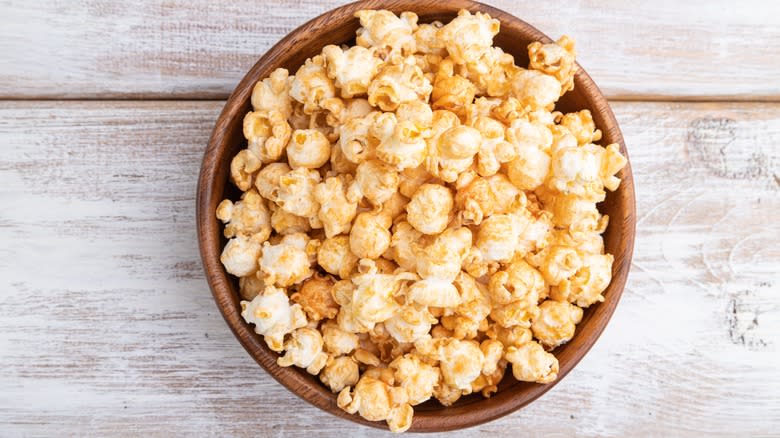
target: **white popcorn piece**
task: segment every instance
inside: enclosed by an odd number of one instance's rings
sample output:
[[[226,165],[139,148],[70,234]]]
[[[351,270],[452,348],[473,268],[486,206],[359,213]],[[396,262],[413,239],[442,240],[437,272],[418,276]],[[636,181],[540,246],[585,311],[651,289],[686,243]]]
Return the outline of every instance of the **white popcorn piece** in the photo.
[[[284,290],[271,286],[267,286],[262,294],[258,295],[251,301],[241,301],[242,311],[241,315],[247,323],[255,325],[255,332],[263,336],[266,343],[271,350],[278,352],[282,352],[284,336],[306,325],[307,321],[304,313],[300,306],[296,304],[290,305],[288,298]]]
[[[285,354],[277,359],[278,366],[286,367],[294,365],[301,368],[305,368],[311,374],[317,375],[325,365],[328,358],[327,354],[322,351],[323,347],[323,341],[320,332],[312,328],[306,327],[302,327],[292,332],[291,337],[284,344]]]
[[[243,194],[240,201],[234,203],[227,199],[223,200],[217,207],[216,215],[225,225],[224,232],[225,238],[230,238],[240,235],[248,236],[261,243],[265,241],[269,238],[271,233],[270,214],[263,199],[254,189],[250,189]]]
[[[314,129],[308,129],[304,130],[294,130],[286,149],[288,161],[292,168],[303,167],[311,169],[319,168],[329,161],[331,154],[331,147],[330,143],[323,133]]]
[[[254,239],[243,235],[238,235],[228,241],[221,254],[220,261],[224,265],[227,272],[238,277],[247,276],[257,271],[258,267],[258,261],[261,251],[261,243]]]

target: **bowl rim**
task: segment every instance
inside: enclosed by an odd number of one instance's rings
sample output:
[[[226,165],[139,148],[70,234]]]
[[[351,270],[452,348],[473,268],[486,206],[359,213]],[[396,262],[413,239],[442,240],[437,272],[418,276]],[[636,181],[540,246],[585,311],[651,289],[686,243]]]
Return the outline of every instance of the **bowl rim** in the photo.
[[[216,122],[203,157],[197,185],[196,202],[196,221],[199,249],[207,281],[218,308],[234,335],[249,354],[271,376],[294,394],[321,409],[339,417],[376,428],[387,429],[385,422],[373,422],[345,412],[336,406],[334,393],[324,397],[321,390],[316,390],[300,371],[275,365],[276,353],[269,354],[267,348],[240,315],[240,311],[232,303],[235,298],[230,278],[220,261],[221,245],[209,236],[221,235],[222,226],[208,207],[218,188],[221,194],[227,181],[215,181],[214,176],[222,161],[214,158],[226,148],[225,139],[229,123],[236,117],[244,117],[239,111],[247,101],[262,69],[274,67],[287,45],[314,29],[326,27],[329,20],[334,14],[351,15],[359,9],[376,9],[407,10],[415,12],[429,3],[411,0],[362,0],[329,10],[296,28],[265,52],[241,80],[227,100]],[[608,301],[598,304],[602,315],[588,336],[578,341],[582,343],[569,361],[561,364],[556,381],[543,385],[535,384],[521,396],[513,397],[485,412],[481,409],[460,410],[457,415],[446,415],[449,408],[433,411],[416,411],[410,432],[437,432],[471,427],[491,421],[521,409],[553,388],[580,362],[602,334],[616,308],[624,289],[633,253],[636,217],[635,196],[631,166],[623,137],[615,117],[604,96],[585,70],[578,65],[578,70],[575,76],[576,87],[584,88],[590,106],[598,109],[604,120],[599,127],[604,131],[608,130],[628,161],[620,174],[622,195],[626,204],[623,218],[626,241],[625,248],[621,254],[614,254],[616,262],[620,258],[619,266],[613,266],[613,277],[608,289]],[[509,24],[529,34],[536,40],[546,43],[553,41],[533,26],[505,11],[471,0],[456,0],[447,2],[431,2],[453,14],[460,9],[484,12],[501,21],[502,29]],[[477,405],[478,401],[465,406]]]

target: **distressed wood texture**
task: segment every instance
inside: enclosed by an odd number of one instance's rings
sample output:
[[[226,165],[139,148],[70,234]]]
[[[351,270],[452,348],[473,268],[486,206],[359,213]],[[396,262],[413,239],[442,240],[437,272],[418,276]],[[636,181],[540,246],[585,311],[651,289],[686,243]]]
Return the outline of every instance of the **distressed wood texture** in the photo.
[[[218,314],[200,267],[194,221],[195,187],[201,156],[222,102],[0,102],[0,203],[0,370],[0,436],[141,435],[293,436],[316,433],[332,436],[377,436],[382,432],[330,416],[297,398],[262,371],[243,350]],[[446,436],[638,436],[733,436],[777,434],[780,429],[780,222],[780,104],[741,103],[693,104],[622,102],[613,104],[631,155],[638,200],[638,220],[634,262],[621,303],[600,341],[563,382],[528,407],[503,419]]]
[[[132,2],[101,0],[32,2],[24,0],[4,0],[0,10],[0,96],[22,98],[225,98],[259,56],[295,27],[320,14],[346,2],[338,0],[316,0],[272,1],[240,0],[220,3],[207,0],[143,0]],[[776,79],[780,66],[780,3],[757,0],[736,2],[728,0],[683,2],[672,0],[648,2],[638,0],[566,1],[498,0],[487,2],[526,21],[553,37],[566,32],[578,40],[579,61],[610,98],[635,99],[665,98],[763,100],[780,100],[780,82]]]

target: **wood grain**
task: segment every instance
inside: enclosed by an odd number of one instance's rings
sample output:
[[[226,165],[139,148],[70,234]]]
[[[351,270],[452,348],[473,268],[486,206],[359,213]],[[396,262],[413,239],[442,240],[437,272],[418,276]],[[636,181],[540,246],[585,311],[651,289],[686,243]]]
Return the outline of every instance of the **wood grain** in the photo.
[[[237,343],[217,311],[200,267],[194,223],[195,184],[201,157],[222,102],[0,102],[0,203],[0,314],[0,434],[4,436],[85,435],[298,436],[306,434],[376,436],[381,432],[332,417],[300,400],[262,371]],[[695,436],[774,435],[780,430],[780,296],[778,292],[780,184],[780,104],[687,104],[620,102],[613,105],[631,153],[638,203],[637,246],[628,285],[613,319],[596,346],[569,376],[535,403],[501,420],[446,436],[546,436]]]
[[[170,98],[225,99],[243,75],[265,51],[294,28],[328,10],[346,2],[339,0],[294,0],[213,2],[208,0],[141,0],[134,2],[87,0],[81,2],[4,0],[0,17],[0,96],[7,98]],[[780,100],[780,83],[776,80],[780,65],[780,3],[755,0],[736,2],[725,0],[684,2],[668,0],[655,2],[610,0],[601,2],[586,0],[565,1],[499,0],[487,2],[526,21],[553,37],[567,32],[578,40],[578,59],[610,99],[695,99]]]

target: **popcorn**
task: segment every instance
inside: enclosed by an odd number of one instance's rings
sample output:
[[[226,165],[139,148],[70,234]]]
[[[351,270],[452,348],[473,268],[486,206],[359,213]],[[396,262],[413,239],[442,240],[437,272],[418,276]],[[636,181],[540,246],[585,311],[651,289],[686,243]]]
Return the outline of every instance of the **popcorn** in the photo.
[[[381,204],[386,201],[397,192],[399,181],[399,175],[391,166],[378,160],[367,160],[358,165],[356,173],[355,180],[359,193],[375,206]]]
[[[440,338],[431,340],[424,340],[415,344],[416,349],[422,354],[438,361],[444,383],[467,393],[471,390],[471,383],[481,374],[485,361],[485,357],[478,343],[474,341],[465,341],[449,338]]]
[[[537,343],[532,340],[518,347],[510,346],[505,353],[505,357],[512,365],[512,371],[514,376],[517,380],[522,381],[541,383],[550,383],[556,379],[559,368],[558,360],[555,356],[547,352]]]
[[[247,149],[251,152],[264,163],[268,163],[278,160],[281,156],[291,136],[292,129],[281,112],[277,111],[271,111],[267,112],[248,112],[243,121],[243,129],[244,135],[248,141]]]
[[[348,387],[354,386],[359,381],[359,368],[357,363],[353,358],[346,356],[339,356],[341,357],[329,358],[325,366],[319,375],[322,382],[329,387],[332,392],[337,393]]]
[[[352,253],[350,246],[350,240],[349,236],[339,235],[338,236],[330,237],[323,241],[318,251],[317,260],[318,264],[326,271],[331,274],[336,275],[344,279],[348,279],[357,268],[358,257]]]
[[[328,77],[325,67],[325,58],[319,55],[307,60],[304,65],[300,67],[293,78],[290,90],[290,96],[297,101],[303,104],[303,112],[308,115],[312,114],[316,111],[322,109],[321,102],[325,99],[335,97],[336,88],[332,79]]]
[[[427,120],[419,120],[405,119],[397,120],[392,113],[384,113],[377,122],[376,131],[380,142],[376,149],[376,154],[379,159],[388,165],[399,171],[409,168],[416,168],[422,164],[426,156],[427,143],[424,138],[427,132],[422,124]],[[414,114],[413,103],[403,103],[399,108],[400,113],[403,106],[410,113],[401,115],[411,118],[425,118],[427,114]],[[423,105],[430,110],[429,106]]]
[[[584,254],[582,257],[582,266],[573,276],[568,279],[562,280],[555,292],[551,293],[551,297],[557,300],[566,300],[575,304],[580,307],[586,308],[595,303],[604,301],[602,293],[607,287],[611,279],[611,271],[614,258],[609,254]]]
[[[351,392],[349,388],[342,389],[337,399],[338,406],[347,412],[353,414],[357,412],[364,418],[370,421],[377,421],[386,420],[391,432],[402,432],[410,428],[413,412],[411,406],[407,403],[408,397],[404,389],[392,386],[380,380],[364,374]]]
[[[540,109],[550,109],[557,101],[561,95],[562,88],[560,83],[555,77],[533,70],[520,70],[513,76],[511,84],[511,93],[517,98],[524,109],[528,111]]]
[[[274,231],[279,235],[285,235],[303,232],[307,232],[311,230],[310,221],[306,218],[287,212],[275,204],[271,204],[271,225]]]
[[[393,376],[399,387],[404,388],[407,394],[408,403],[413,406],[425,402],[431,398],[440,378],[440,373],[439,369],[427,363],[420,357],[416,354],[413,353],[400,356],[393,360],[387,367],[394,371]]]
[[[317,275],[303,282],[298,292],[293,293],[290,297],[293,302],[300,304],[303,309],[306,313],[310,321],[319,321],[323,319],[331,319],[336,317],[339,307],[331,295],[331,288],[335,282],[331,278]]]
[[[327,65],[327,75],[334,80],[335,85],[340,91],[341,97],[348,98],[366,94],[369,86],[382,63],[381,59],[375,55],[375,50],[359,46],[353,46],[346,50],[334,45],[328,45],[321,50]]]
[[[279,287],[287,287],[299,283],[308,278],[313,274],[310,266],[309,256],[305,249],[293,244],[288,241],[283,240],[279,244],[273,245],[268,242],[263,243],[262,254],[259,264],[262,277],[266,284],[274,284]]]
[[[391,336],[399,342],[403,343],[414,342],[428,335],[431,329],[432,324],[436,323],[437,319],[430,313],[426,307],[409,306],[405,306],[398,309],[395,314],[389,319],[384,321],[384,327]]]
[[[582,320],[583,312],[581,308],[566,302],[560,302],[552,300],[546,300],[539,307],[539,314],[534,319],[531,327],[535,338],[546,347],[553,348],[569,341],[574,335],[575,329],[575,325]]]
[[[414,283],[407,289],[406,294],[407,300],[424,306],[443,307],[453,307],[458,306],[461,302],[461,298],[456,287],[450,281],[435,278],[419,280]]]
[[[446,187],[435,184],[423,184],[414,194],[406,208],[407,212],[407,221],[417,230],[425,234],[437,234],[444,231],[450,219],[450,215],[454,202],[452,193]]]
[[[283,290],[272,286],[266,286],[264,292],[256,297],[251,301],[241,301],[242,312],[241,314],[247,323],[255,325],[255,332],[263,336],[266,343],[271,350],[278,352],[282,352],[284,336],[302,327],[306,327],[307,322],[304,312],[298,304],[290,305],[288,298]]]
[[[355,218],[357,210],[357,200],[351,199],[347,191],[347,185],[351,183],[351,178],[340,176],[326,178],[324,182],[318,184],[313,191],[314,200],[320,205],[318,216],[323,225],[326,237],[330,238],[350,231],[353,219]]]
[[[257,192],[266,199],[270,201],[276,201],[280,185],[280,177],[290,172],[290,167],[285,163],[269,163],[258,172],[254,183]]]
[[[319,168],[329,161],[331,154],[331,145],[327,138],[320,131],[313,129],[308,129],[304,130],[296,130],[292,133],[290,141],[286,149],[288,160],[292,168],[303,167],[313,169]]]
[[[286,69],[278,68],[273,71],[269,77],[257,82],[253,89],[251,97],[251,103],[254,111],[260,113],[269,113],[272,111],[277,111],[284,116],[285,119],[292,115],[292,102],[289,94],[292,78],[289,77],[289,73]]]
[[[351,281],[356,286],[351,298],[352,312],[357,321],[370,329],[377,323],[390,319],[397,312],[399,304],[393,299],[405,281],[417,279],[417,275],[406,272],[395,275],[378,273],[374,262],[370,260],[364,260],[360,263],[365,267],[360,273],[352,276]]]
[[[514,145],[505,140],[504,129],[504,125],[500,122],[494,119],[487,117],[478,117],[472,125],[480,132],[482,139],[480,149],[477,155],[477,171],[482,176],[491,176],[496,174],[500,168],[502,164],[507,163],[515,159],[517,155],[517,151]]]
[[[225,224],[224,234],[226,238],[231,238],[237,235],[242,235],[250,237],[259,242],[265,242],[271,234],[270,215],[263,199],[253,188],[241,195],[241,201],[233,203],[229,200],[224,200],[218,205],[216,213],[217,217]]]
[[[416,64],[415,57],[407,57],[397,64],[385,64],[368,87],[368,100],[371,105],[379,108],[383,111],[394,111],[403,103],[420,100],[427,101],[433,89],[430,81]]]
[[[321,334],[316,330],[308,327],[304,327],[296,330],[291,334],[291,338],[284,343],[285,354],[277,359],[278,366],[286,367],[294,365],[301,368],[304,368],[311,374],[317,375],[325,365],[328,357],[322,350],[323,346],[323,342]]]
[[[375,259],[382,255],[389,248],[391,236],[389,230],[391,223],[391,219],[386,214],[365,212],[358,214],[352,226],[349,239],[351,251],[359,258]]]
[[[243,191],[244,190],[248,190],[252,185],[255,172],[260,169],[262,163],[255,154],[245,148],[237,154],[232,160],[230,165],[231,179],[236,186]]]
[[[416,271],[423,279],[442,279],[452,282],[460,272],[462,264],[472,245],[472,233],[467,227],[447,229],[436,237],[431,244],[421,248],[417,256]]]
[[[472,15],[468,10],[461,10],[456,18],[449,23],[443,26],[439,32],[438,36],[444,43],[448,53],[457,64],[464,64],[477,61],[492,46],[493,38],[499,31],[500,25],[498,20],[491,18],[488,14],[478,13]]]
[[[533,42],[528,47],[528,52],[530,60],[530,68],[555,77],[561,83],[561,94],[574,89],[574,76],[577,70],[577,66],[575,60],[574,40],[564,35],[555,43],[543,44],[539,42]]]
[[[442,109],[451,111],[460,116],[465,115],[466,107],[471,104],[474,99],[477,90],[475,86],[467,79],[459,75],[454,74],[454,62],[450,59],[446,59],[438,65],[438,70],[435,76],[431,98],[432,102],[431,106],[435,109]]]
[[[397,55],[410,54],[417,50],[413,33],[417,28],[417,15],[411,12],[402,12],[399,17],[387,10],[362,10],[355,13],[355,17],[359,19],[362,27],[357,31],[357,45],[364,47],[376,47],[387,58]]]
[[[289,213],[299,216],[311,219],[317,216],[319,208],[319,204],[314,197],[314,188],[321,180],[319,173],[314,170],[299,167],[279,177],[279,188],[275,202],[284,210]]]
[[[602,135],[588,110],[564,113],[555,109],[559,98],[573,87],[577,69],[573,40],[565,36],[554,43],[528,45],[529,66],[517,66],[513,56],[492,44],[500,23],[486,14],[462,11],[449,23],[418,24],[416,14],[365,10],[355,13],[360,22],[355,46],[326,46],[291,75],[281,67],[255,84],[242,129],[248,146],[237,153],[230,164],[230,178],[242,195],[222,201],[214,212],[228,240],[220,258],[227,272],[237,277],[243,317],[279,356],[278,365],[304,368],[337,395],[338,407],[372,421],[386,421],[393,432],[410,428],[414,406],[434,398],[447,407],[473,391],[489,397],[496,392],[510,364],[516,380],[549,383],[557,378],[559,364],[549,351],[572,339],[586,307],[601,302],[611,281],[613,257],[605,252],[603,237],[610,220],[596,205],[620,185],[620,170],[627,164],[618,144],[599,145]]]
[[[227,272],[238,277],[242,277],[252,274],[258,270],[258,260],[261,250],[261,243],[253,238],[242,235],[236,237],[229,239],[221,255],[220,260]]]

